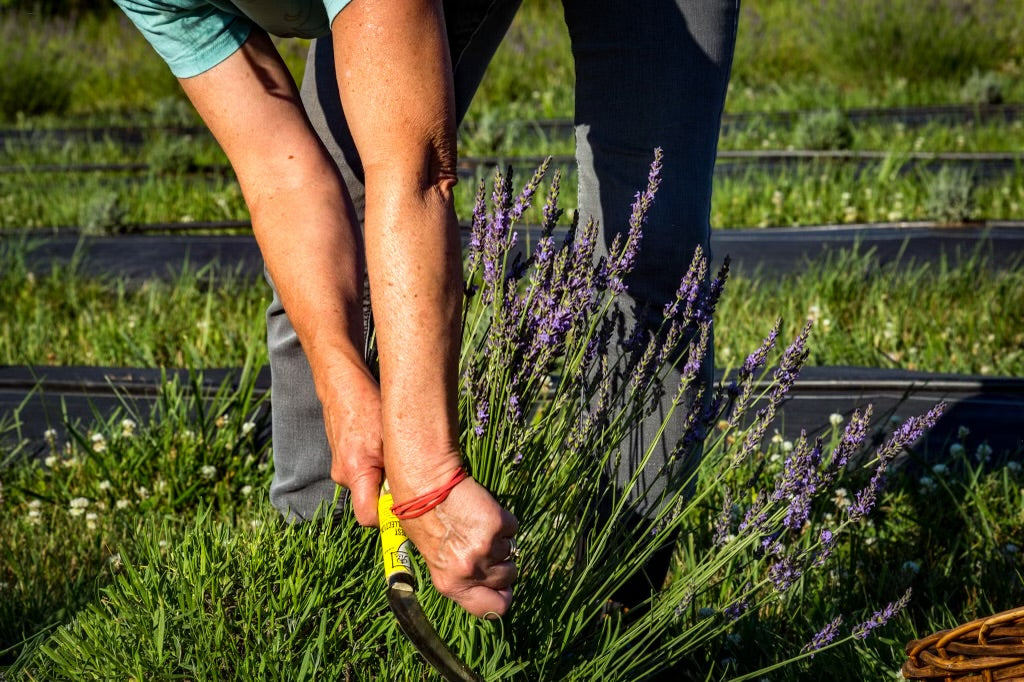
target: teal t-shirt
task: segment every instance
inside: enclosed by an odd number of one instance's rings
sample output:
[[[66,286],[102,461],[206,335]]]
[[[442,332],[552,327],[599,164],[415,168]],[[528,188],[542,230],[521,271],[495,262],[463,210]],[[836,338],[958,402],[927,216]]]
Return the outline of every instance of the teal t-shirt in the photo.
[[[197,75],[215,66],[239,49],[248,37],[253,26],[258,26],[272,34],[284,37],[316,38],[328,35],[334,18],[351,0],[226,0],[114,0],[166,62],[176,77],[185,78]]]

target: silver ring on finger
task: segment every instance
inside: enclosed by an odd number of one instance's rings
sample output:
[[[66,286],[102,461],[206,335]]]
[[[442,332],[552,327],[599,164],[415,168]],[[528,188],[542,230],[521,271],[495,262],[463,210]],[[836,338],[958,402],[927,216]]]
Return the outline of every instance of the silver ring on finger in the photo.
[[[509,547],[509,551],[503,561],[515,561],[519,559],[521,552],[517,545],[514,537],[508,537]]]

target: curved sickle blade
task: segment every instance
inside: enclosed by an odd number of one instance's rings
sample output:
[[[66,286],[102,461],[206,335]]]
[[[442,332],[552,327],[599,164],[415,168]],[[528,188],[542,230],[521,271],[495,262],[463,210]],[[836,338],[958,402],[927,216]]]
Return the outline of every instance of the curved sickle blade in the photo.
[[[393,500],[386,479],[382,486],[378,502],[378,509],[385,574],[387,580],[389,605],[402,631],[422,656],[449,682],[484,682],[483,678],[475,673],[446,646],[426,617],[416,596],[416,583],[412,571],[411,544],[391,510]]]

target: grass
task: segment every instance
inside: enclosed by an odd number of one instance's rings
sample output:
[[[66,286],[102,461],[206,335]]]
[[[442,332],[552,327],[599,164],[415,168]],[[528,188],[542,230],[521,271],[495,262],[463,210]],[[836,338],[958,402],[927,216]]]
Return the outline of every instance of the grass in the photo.
[[[1024,273],[1019,269],[992,271],[977,257],[932,266],[897,263],[878,269],[869,253],[853,251],[820,263],[802,265],[800,270],[767,286],[756,274],[731,278],[731,295],[722,301],[716,332],[717,365],[725,367],[742,361],[741,350],[754,346],[779,315],[791,333],[808,318],[815,321],[817,338],[809,363],[817,365],[848,365],[1010,376],[1024,375]],[[240,366],[248,357],[265,364],[263,313],[270,293],[265,284],[223,268],[185,269],[166,282],[152,281],[133,288],[120,281],[76,275],[74,267],[32,273],[26,265],[24,250],[9,246],[0,252],[0,296],[7,302],[7,313],[0,322],[0,363],[161,367],[219,367]]]
[[[185,385],[165,384],[152,414],[126,403],[124,411],[105,420],[56,430],[35,459],[6,432],[2,440],[0,540],[0,664],[12,679],[94,679],[186,676],[205,679],[409,679],[426,675],[423,665],[387,616],[374,532],[354,527],[353,519],[282,529],[264,495],[271,471],[265,443],[258,438],[266,413],[243,379],[239,388],[226,386],[205,404]],[[799,652],[821,625],[844,613],[844,632],[911,586],[914,595],[909,608],[872,639],[827,650],[770,674],[771,680],[889,679],[902,661],[902,641],[973,617],[1009,608],[1024,598],[1019,532],[1024,516],[1019,490],[1024,481],[1019,464],[984,450],[983,434],[960,433],[950,440],[948,453],[914,453],[920,458],[892,475],[875,513],[847,534],[827,569],[808,574],[783,603],[769,602],[730,628],[718,611],[745,574],[727,580],[722,593],[704,595],[693,608],[695,622],[722,629],[705,646],[675,661],[677,679],[732,679]],[[559,600],[542,597],[546,572],[535,565],[519,589],[521,607],[504,624],[450,623],[427,587],[421,595],[445,638],[494,679],[534,678],[543,660],[551,667],[541,679],[587,679],[584,650],[557,637],[517,655],[500,643],[528,637],[526,624],[546,617]],[[673,581],[684,585],[711,551],[721,496],[705,498],[681,528],[685,538]],[[728,479],[742,482],[752,475],[770,488],[799,434],[779,433]],[[850,502],[861,475],[854,473],[842,488],[816,502],[811,524],[833,524]],[[606,622],[607,642],[622,634],[614,622]],[[833,444],[843,430],[836,424],[825,439]]]
[[[872,222],[898,222],[946,218],[946,204],[960,200],[942,191],[949,181],[941,172],[911,166],[901,170],[905,158],[896,153],[885,160],[860,168],[855,164],[831,162],[807,162],[774,170],[750,168],[744,172],[717,176],[710,220],[715,228],[788,226]],[[57,173],[38,173],[29,177],[14,175],[0,176],[0,229],[82,227],[101,233],[131,230],[133,224],[247,220],[247,212],[237,184],[232,177],[173,174],[153,175],[79,174],[70,179]],[[1024,171],[1017,169],[990,179],[974,178],[969,171],[957,188],[970,194],[968,217],[974,220],[1020,220],[1024,203]],[[476,187],[473,178],[465,178],[456,188],[456,209],[461,216],[469,216]],[[565,182],[566,192],[575,192],[575,177],[571,172]],[[57,180],[64,190],[56,196],[46,190]],[[482,168],[477,177],[490,178],[491,172]],[[539,223],[536,211],[529,218]]]
[[[1024,101],[1024,87],[1019,76],[1024,65],[1021,8],[1010,0],[976,3],[941,0],[925,4],[904,0],[894,3],[877,0],[852,5],[834,0],[816,4],[754,0],[743,4],[731,89],[726,108],[733,112],[875,105],[884,106],[978,101],[979,81],[994,85],[1005,101]],[[116,12],[97,17],[86,15],[75,23],[37,22],[30,29],[41,38],[21,50],[25,72],[39,64],[49,65],[47,81],[71,96],[52,108],[54,114],[115,116],[125,112],[152,112],[170,97],[179,97],[176,81],[125,19]],[[573,76],[568,35],[562,21],[560,3],[548,1],[525,4],[496,57],[477,96],[471,118],[481,126],[499,120],[571,117]],[[0,111],[13,120],[32,80],[24,77]],[[291,40],[283,49],[293,73],[301,73],[305,43]],[[26,12],[11,8],[0,13],[0,20],[10,31],[25,32]],[[68,60],[50,59],[52,50],[62,51],[74,44],[80,58],[65,72]],[[42,115],[47,111],[30,109],[24,115]]]
[[[187,366],[238,367],[251,355],[260,364],[266,364],[265,335],[262,312],[269,300],[269,290],[263,282],[240,276],[228,268],[191,268],[186,265],[169,282],[149,281],[135,288],[112,278],[91,278],[76,274],[75,265],[36,273],[27,269],[23,251],[8,244],[0,245],[0,261],[4,265],[0,279],[0,290],[5,301],[5,314],[0,322],[0,364],[77,364],[106,366],[183,367]]]
[[[928,265],[897,262],[878,268],[868,254],[853,250],[801,268],[799,274],[778,279],[768,286],[760,276],[733,277],[730,294],[719,309],[716,331],[718,364],[726,367],[743,361],[738,349],[750,348],[773,315],[782,316],[791,335],[806,319],[813,322],[817,338],[809,360],[813,365],[852,365],[938,372],[1020,376],[1024,366],[1024,299],[1021,269],[993,273],[981,258],[968,255],[960,262]]]

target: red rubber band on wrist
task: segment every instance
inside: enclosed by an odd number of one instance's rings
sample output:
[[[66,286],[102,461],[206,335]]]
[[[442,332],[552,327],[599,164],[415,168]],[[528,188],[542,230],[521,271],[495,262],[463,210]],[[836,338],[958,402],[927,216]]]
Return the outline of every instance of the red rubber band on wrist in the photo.
[[[461,465],[449,481],[440,487],[401,504],[396,503],[392,505],[391,510],[399,520],[413,519],[423,515],[440,504],[446,499],[453,488],[470,475]]]

